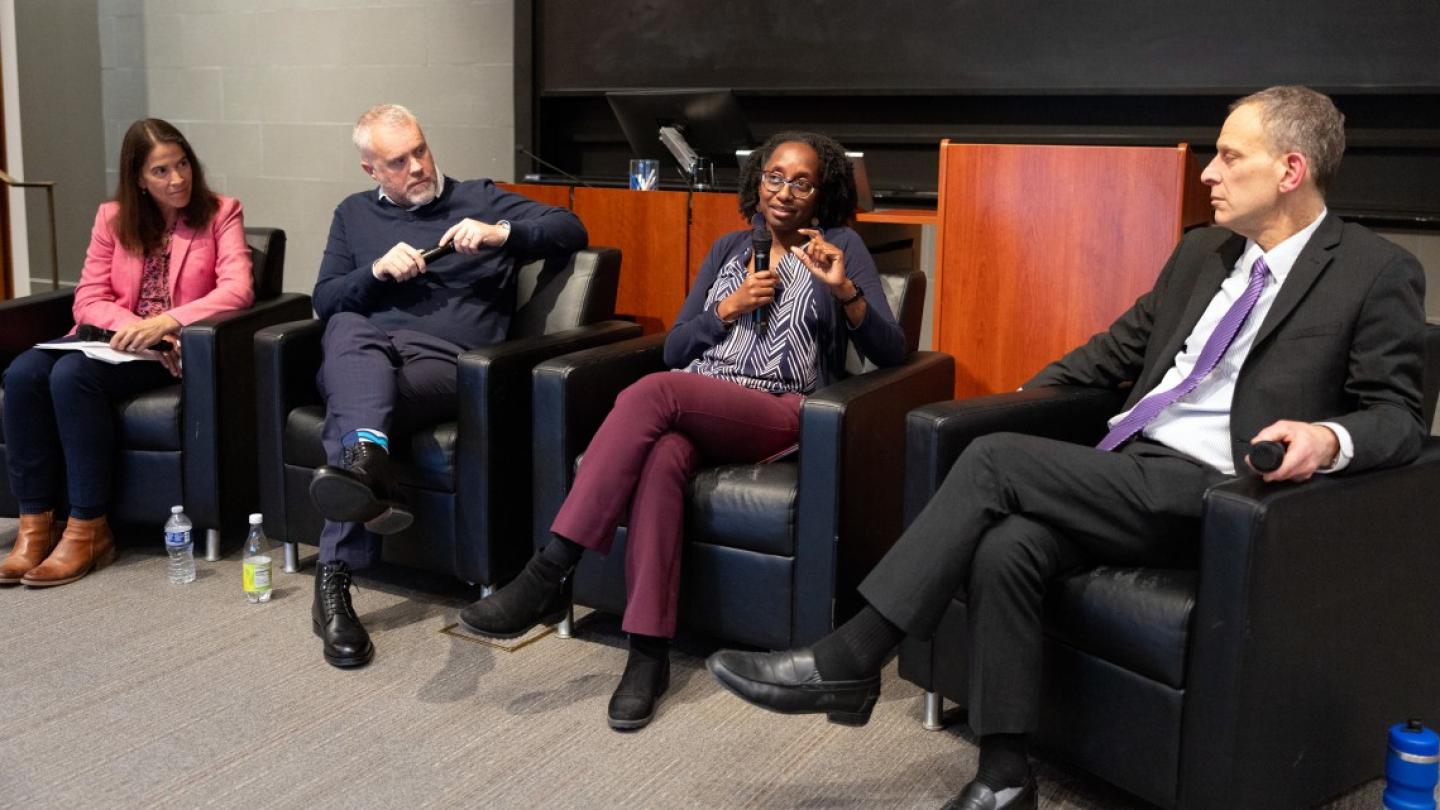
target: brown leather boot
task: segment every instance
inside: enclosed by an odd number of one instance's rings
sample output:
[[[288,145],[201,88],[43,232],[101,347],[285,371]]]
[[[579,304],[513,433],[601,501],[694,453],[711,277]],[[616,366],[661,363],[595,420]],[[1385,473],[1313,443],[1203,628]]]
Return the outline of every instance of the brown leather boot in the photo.
[[[53,551],[41,564],[24,575],[22,579],[23,584],[34,587],[44,587],[65,584],[78,580],[87,574],[108,564],[114,559],[115,553],[112,536],[105,516],[93,519],[83,520],[72,517],[68,522],[58,544]]]
[[[42,513],[21,515],[18,533],[12,550],[0,566],[0,584],[19,584],[26,573],[40,565],[54,547],[59,533],[53,519],[53,509]]]

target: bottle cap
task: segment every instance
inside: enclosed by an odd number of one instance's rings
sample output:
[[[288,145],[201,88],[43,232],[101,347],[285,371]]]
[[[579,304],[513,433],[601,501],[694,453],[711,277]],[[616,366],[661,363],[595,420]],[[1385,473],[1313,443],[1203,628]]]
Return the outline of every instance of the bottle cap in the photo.
[[[1418,729],[1412,729],[1408,723],[1398,723],[1390,728],[1389,741],[1390,747],[1403,754],[1420,757],[1434,757],[1440,754],[1440,736],[1436,732],[1421,725]]]
[[[249,524],[253,525],[263,523],[262,513],[251,513],[248,518]]]
[[[173,505],[171,509],[172,514],[181,514],[183,511],[183,505]]]

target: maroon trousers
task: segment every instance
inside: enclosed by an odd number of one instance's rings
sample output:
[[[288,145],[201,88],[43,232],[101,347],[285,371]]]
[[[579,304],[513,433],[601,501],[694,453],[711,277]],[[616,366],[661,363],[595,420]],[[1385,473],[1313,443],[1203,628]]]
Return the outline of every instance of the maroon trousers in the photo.
[[[602,554],[609,552],[616,529],[628,511],[626,562],[627,605],[621,627],[627,632],[666,638],[674,636],[678,600],[685,489],[696,463],[753,463],[783,450],[797,441],[802,395],[791,394],[776,396],[722,380],[685,372],[660,372],[646,376],[623,391],[587,449],[574,484],[550,529],[553,533]]]

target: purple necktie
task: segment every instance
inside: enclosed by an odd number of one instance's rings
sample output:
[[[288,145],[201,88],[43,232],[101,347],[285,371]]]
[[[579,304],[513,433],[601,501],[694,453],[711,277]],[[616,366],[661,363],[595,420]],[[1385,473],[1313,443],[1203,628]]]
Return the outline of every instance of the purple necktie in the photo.
[[[1205,343],[1193,369],[1187,377],[1170,389],[1148,395],[1123,418],[1115,424],[1097,446],[1101,450],[1112,450],[1137,434],[1166,408],[1182,397],[1192,392],[1204,378],[1214,370],[1252,311],[1262,292],[1268,268],[1262,256],[1254,262],[1247,285],[1243,292],[1221,319]]]

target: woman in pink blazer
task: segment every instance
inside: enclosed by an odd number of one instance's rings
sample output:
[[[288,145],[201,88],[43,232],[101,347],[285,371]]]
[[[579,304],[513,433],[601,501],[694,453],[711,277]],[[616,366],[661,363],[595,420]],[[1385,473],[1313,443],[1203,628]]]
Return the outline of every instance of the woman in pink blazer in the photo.
[[[4,373],[4,425],[10,483],[20,505],[20,529],[13,549],[0,566],[0,583],[40,587],[70,583],[113,560],[114,548],[106,517],[113,486],[115,447],[114,403],[171,382],[181,375],[179,331],[186,324],[253,303],[251,255],[244,238],[242,207],[237,200],[211,193],[192,147],[174,126],[157,118],[133,123],[123,139],[115,200],[100,205],[73,307],[74,322],[113,331],[110,348],[144,355],[144,360],[115,364],[89,359],[80,352],[32,349],[19,356]],[[62,464],[69,505],[68,521],[55,519]],[[169,349],[150,348],[165,339]]]

